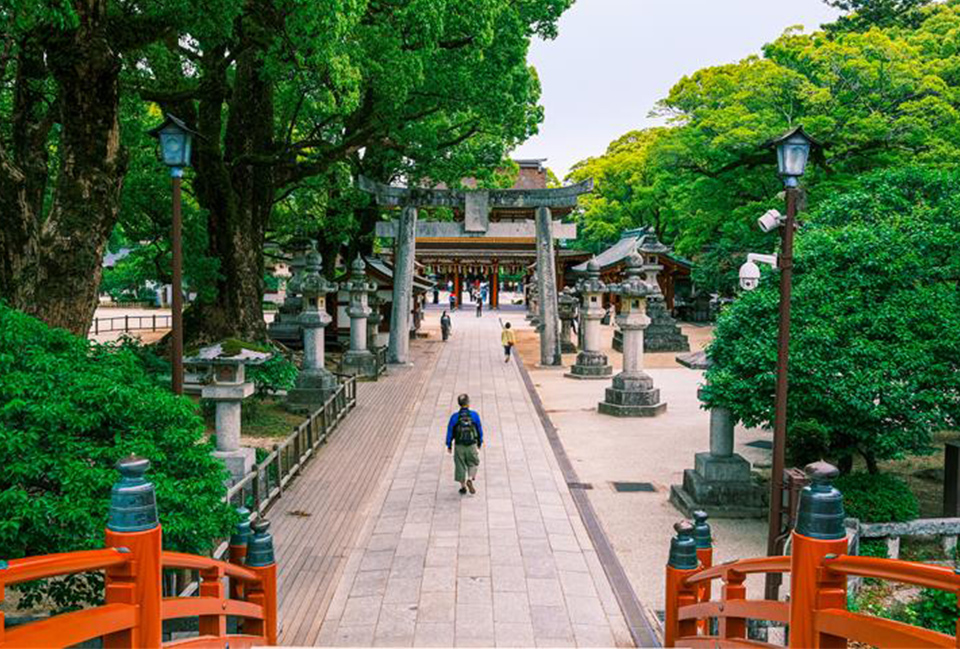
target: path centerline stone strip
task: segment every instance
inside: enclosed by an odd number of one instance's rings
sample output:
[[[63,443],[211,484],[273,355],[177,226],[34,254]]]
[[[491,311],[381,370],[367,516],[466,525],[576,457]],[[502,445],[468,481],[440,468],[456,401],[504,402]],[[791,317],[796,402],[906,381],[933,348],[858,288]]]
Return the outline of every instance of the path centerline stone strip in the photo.
[[[584,489],[571,490],[571,495],[584,522],[587,530],[597,550],[599,560],[605,571],[622,610],[634,641],[638,647],[661,647],[660,641],[650,622],[649,614],[639,600],[612,546]],[[526,387],[542,424],[561,471],[568,485],[579,483],[579,478],[575,469],[569,459],[557,432],[536,391],[532,379],[518,356],[517,362]]]
[[[385,475],[379,501],[370,507],[366,529],[344,570],[316,640],[323,646],[633,646],[633,641],[613,590],[577,509],[516,363],[504,364],[496,315],[476,318],[471,311],[455,312],[452,339],[444,344],[407,421],[393,471]],[[475,495],[460,496],[453,478],[453,465],[443,443],[447,421],[461,392],[466,392],[483,419],[485,438]]]
[[[279,572],[278,579],[280,643],[290,645],[309,645],[315,643],[324,617],[348,558],[362,533],[367,509],[376,501],[384,471],[401,444],[405,420],[413,414],[414,395],[422,388],[437,358],[437,346],[421,342],[413,344],[410,350],[417,362],[411,367],[394,368],[378,382],[359,382],[357,405],[269,511]]]

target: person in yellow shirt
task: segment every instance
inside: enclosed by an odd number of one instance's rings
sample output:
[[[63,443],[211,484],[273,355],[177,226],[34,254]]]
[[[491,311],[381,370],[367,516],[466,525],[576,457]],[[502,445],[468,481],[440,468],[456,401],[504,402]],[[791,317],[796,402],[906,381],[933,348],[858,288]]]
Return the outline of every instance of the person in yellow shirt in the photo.
[[[505,364],[510,361],[512,349],[516,343],[515,333],[511,328],[511,323],[507,322],[504,326],[501,336],[501,341],[504,348],[505,356]]]

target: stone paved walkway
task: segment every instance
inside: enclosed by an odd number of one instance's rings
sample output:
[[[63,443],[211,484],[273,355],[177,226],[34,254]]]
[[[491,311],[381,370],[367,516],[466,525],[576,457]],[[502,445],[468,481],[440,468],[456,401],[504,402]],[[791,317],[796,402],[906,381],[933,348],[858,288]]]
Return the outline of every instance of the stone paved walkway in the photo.
[[[577,512],[515,363],[503,364],[496,314],[488,313],[478,320],[471,311],[454,314],[454,336],[442,348],[435,366],[408,419],[401,448],[387,472],[359,543],[349,558],[319,633],[318,644],[348,646],[632,646],[630,635],[608,581]],[[452,462],[442,442],[447,420],[461,392],[467,392],[483,420],[486,437],[475,496],[460,496],[452,477]],[[390,413],[384,412],[384,426],[391,423]]]

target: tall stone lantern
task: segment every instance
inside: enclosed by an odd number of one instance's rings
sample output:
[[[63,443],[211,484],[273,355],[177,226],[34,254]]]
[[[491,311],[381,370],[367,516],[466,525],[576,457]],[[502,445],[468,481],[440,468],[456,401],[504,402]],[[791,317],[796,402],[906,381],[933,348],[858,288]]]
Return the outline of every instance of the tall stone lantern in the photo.
[[[302,305],[300,294],[300,286],[306,260],[305,253],[302,249],[298,249],[291,260],[290,267],[291,276],[286,283],[284,301],[280,306],[274,320],[268,326],[268,334],[270,338],[292,348],[298,348],[302,342],[302,333],[298,320]]]
[[[296,410],[312,411],[320,407],[336,390],[338,386],[337,378],[325,368],[325,354],[324,329],[333,319],[326,313],[326,295],[336,290],[336,285],[328,280],[321,274],[322,266],[322,258],[314,245],[306,256],[305,265],[300,284],[302,299],[302,309],[298,320],[303,330],[303,341],[304,351],[302,367],[296,382],[296,387],[288,392],[287,405]]]
[[[620,296],[620,307],[616,320],[623,334],[623,370],[613,378],[612,386],[606,389],[605,400],[598,404],[599,413],[623,417],[648,417],[658,415],[666,411],[666,404],[661,402],[659,390],[653,387],[653,380],[643,369],[643,332],[651,322],[646,313],[647,298],[653,293],[653,288],[643,280],[644,271],[642,258],[634,252],[626,261],[625,280],[619,285],[610,289]]]
[[[659,285],[658,276],[664,268],[659,261],[659,255],[669,252],[670,248],[659,241],[655,233],[651,231],[644,236],[637,251],[643,256],[645,281],[653,289],[648,301],[647,311],[651,321],[644,338],[644,352],[671,351],[689,351],[689,341],[668,311],[665,299]]]
[[[372,350],[378,347],[378,342],[377,338],[379,333],[380,325],[383,321],[383,317],[380,310],[384,301],[379,297],[379,285],[375,282],[371,282],[368,298],[368,304],[370,312],[367,318],[367,349]]]
[[[371,310],[368,305],[368,294],[378,287],[375,283],[367,281],[366,265],[359,254],[352,264],[349,281],[343,283],[342,288],[350,294],[347,314],[350,318],[350,347],[343,358],[343,366],[345,373],[368,377],[377,377],[376,357],[368,348],[367,329],[368,319],[371,314]]]
[[[527,312],[525,319],[534,326],[538,326],[540,321],[539,310],[539,292],[537,275],[534,273],[528,286],[527,299]]]
[[[577,345],[572,341],[573,322],[577,315],[578,300],[574,290],[567,286],[560,294],[558,298],[558,311],[561,324],[560,340],[561,352],[567,354],[577,352]]]
[[[580,314],[583,344],[575,363],[565,377],[576,379],[604,379],[612,375],[612,367],[608,362],[607,356],[601,351],[600,330],[600,320],[604,317],[603,295],[608,289],[600,279],[600,266],[594,258],[587,263],[587,277],[578,283],[577,289],[581,299]]]

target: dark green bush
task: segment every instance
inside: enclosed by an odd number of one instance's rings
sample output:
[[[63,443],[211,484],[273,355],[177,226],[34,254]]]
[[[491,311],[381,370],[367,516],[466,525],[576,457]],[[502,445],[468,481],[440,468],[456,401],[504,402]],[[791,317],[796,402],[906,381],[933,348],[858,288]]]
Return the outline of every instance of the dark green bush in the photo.
[[[830,445],[830,435],[826,428],[818,422],[813,420],[805,420],[793,424],[790,428],[787,437],[787,457],[790,465],[802,467],[810,463],[823,459],[827,455]]]
[[[255,383],[255,396],[262,398],[273,392],[280,390],[288,390],[294,387],[298,372],[296,366],[277,349],[269,348],[274,354],[270,359],[259,365],[251,365],[246,368],[246,377]]]
[[[222,501],[226,471],[210,454],[213,444],[203,439],[203,424],[191,402],[157,386],[144,370],[142,362],[130,348],[95,345],[0,304],[0,443],[0,557],[5,559],[102,547],[111,486],[119,477],[114,464],[122,457],[133,453],[151,460],[150,480],[156,485],[158,506],[166,549],[200,553],[210,549],[215,539],[229,533],[235,515]],[[68,606],[87,599],[95,593],[53,582],[31,592],[49,595],[57,606]]]
[[[887,547],[885,541],[881,539],[862,539],[859,544],[859,556],[882,558],[887,558]]]
[[[918,599],[910,603],[908,607],[915,616],[915,620],[911,623],[928,629],[951,635],[955,634],[957,618],[960,614],[957,604],[957,594],[950,592],[932,589],[923,589]]]
[[[889,522],[906,521],[916,518],[919,513],[918,501],[906,483],[896,476],[885,474],[872,474],[861,472],[856,472],[838,477],[834,485],[844,494],[844,506],[847,516],[857,518],[864,522]]]

